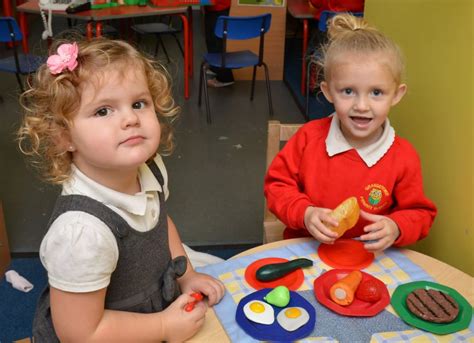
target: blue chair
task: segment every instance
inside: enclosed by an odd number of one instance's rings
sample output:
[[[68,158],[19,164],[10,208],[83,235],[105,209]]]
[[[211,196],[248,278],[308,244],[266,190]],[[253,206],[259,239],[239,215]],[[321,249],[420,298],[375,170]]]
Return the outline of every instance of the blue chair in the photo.
[[[272,103],[268,68],[266,64],[263,60],[264,50],[264,35],[268,32],[271,22],[271,14],[262,14],[264,15],[242,17],[220,16],[217,21],[215,28],[215,35],[223,40],[223,49],[222,53],[208,53],[204,55],[204,60],[201,65],[200,74],[199,99],[197,104],[201,105],[202,88],[204,88],[207,116],[207,123],[212,123],[211,119],[206,71],[212,66],[218,68],[238,69],[246,67],[253,67],[253,74],[250,100],[253,100],[255,85],[256,67],[264,66],[270,117],[273,117],[273,108]],[[228,52],[226,50],[227,40],[245,40],[260,37],[258,55],[248,50]]]
[[[306,77],[306,96],[305,117],[308,121],[309,116],[310,90],[310,83],[311,71],[313,67],[317,68],[317,61],[319,58],[319,51],[316,47],[314,51],[309,57],[307,62]],[[321,32],[327,32],[327,26],[331,18],[338,14],[345,13],[349,13],[355,16],[359,17],[363,17],[364,12],[344,12],[326,11],[322,11],[318,23],[318,30]]]
[[[5,43],[12,43],[13,56],[0,59],[0,71],[11,73],[15,74],[22,93],[24,90],[23,84],[20,75],[27,75],[33,73],[45,62],[46,58],[44,57],[27,54],[19,54],[17,50],[17,44],[22,41],[23,37],[21,32],[15,19],[11,17],[0,17],[0,42]]]

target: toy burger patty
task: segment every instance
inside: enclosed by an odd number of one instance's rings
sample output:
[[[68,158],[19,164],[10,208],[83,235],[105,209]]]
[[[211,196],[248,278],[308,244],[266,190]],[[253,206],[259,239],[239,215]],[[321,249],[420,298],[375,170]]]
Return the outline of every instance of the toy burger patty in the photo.
[[[453,321],[457,316],[459,312],[459,306],[455,300],[446,293],[432,289],[427,290],[419,288],[415,290],[408,295],[406,299],[406,303],[410,311],[417,316],[427,321],[437,323],[448,323]]]

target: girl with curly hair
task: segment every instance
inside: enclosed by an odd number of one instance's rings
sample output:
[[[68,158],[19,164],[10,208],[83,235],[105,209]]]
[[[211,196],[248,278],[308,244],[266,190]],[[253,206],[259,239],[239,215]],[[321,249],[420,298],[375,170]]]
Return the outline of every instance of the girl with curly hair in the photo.
[[[188,260],[175,225],[166,212],[165,201],[168,195],[167,174],[161,155],[173,150],[173,134],[170,125],[178,110],[172,97],[167,72],[125,42],[102,39],[87,41],[56,42],[46,64],[39,69],[30,87],[21,97],[26,113],[18,134],[20,149],[32,159],[47,181],[62,185],[62,193],[58,199],[40,248],[40,258],[48,273],[49,285],[40,297],[33,325],[33,335],[38,342],[75,341],[182,341],[192,336],[203,324],[207,307],[205,302],[198,302],[192,311],[188,305],[203,295],[208,297],[207,304],[211,306],[219,302],[225,292],[222,283],[209,276],[194,271]]]

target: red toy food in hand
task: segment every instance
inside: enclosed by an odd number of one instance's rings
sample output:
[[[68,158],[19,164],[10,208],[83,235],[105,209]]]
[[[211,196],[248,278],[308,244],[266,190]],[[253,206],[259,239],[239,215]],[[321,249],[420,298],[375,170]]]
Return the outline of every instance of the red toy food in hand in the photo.
[[[188,312],[192,311],[197,302],[202,301],[203,299],[203,295],[200,293],[199,293],[196,292],[189,295],[195,299],[195,301],[188,303],[185,307],[185,311]]]
[[[382,296],[382,290],[380,287],[380,285],[376,280],[372,279],[368,279],[368,280],[361,282],[356,291],[355,296],[360,300],[367,302],[376,302],[380,300]]]

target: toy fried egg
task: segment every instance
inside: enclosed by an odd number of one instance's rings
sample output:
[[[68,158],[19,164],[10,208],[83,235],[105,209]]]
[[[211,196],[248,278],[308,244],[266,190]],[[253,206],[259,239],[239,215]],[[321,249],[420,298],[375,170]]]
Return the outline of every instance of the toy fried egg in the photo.
[[[249,320],[261,324],[270,325],[275,321],[274,311],[272,307],[268,304],[262,301],[256,300],[252,300],[243,306],[243,311],[245,315]]]
[[[304,308],[300,307],[288,307],[279,312],[277,317],[277,321],[280,325],[282,327],[287,331],[294,331],[296,330],[308,322],[310,318],[308,312]]]

